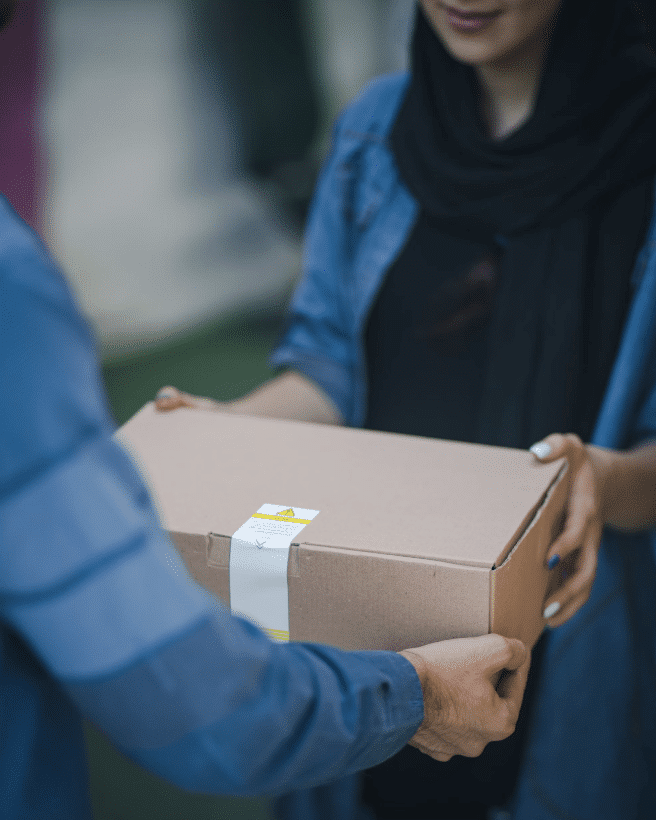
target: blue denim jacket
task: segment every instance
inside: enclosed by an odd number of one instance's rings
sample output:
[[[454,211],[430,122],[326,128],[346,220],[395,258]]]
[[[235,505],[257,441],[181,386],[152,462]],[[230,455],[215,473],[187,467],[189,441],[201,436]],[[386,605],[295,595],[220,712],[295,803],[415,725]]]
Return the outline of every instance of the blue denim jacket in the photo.
[[[656,610],[656,567],[650,534],[605,534],[591,600],[565,625],[549,633],[543,671],[531,723],[531,732],[512,811],[514,820],[612,820],[656,817]],[[407,83],[407,75],[393,75],[376,80],[344,113],[335,127],[333,146],[318,185],[308,227],[303,276],[292,299],[286,331],[271,358],[272,366],[297,369],[319,384],[335,403],[348,425],[362,425],[367,403],[367,377],[363,336],[366,318],[387,271],[403,246],[418,215],[418,206],[400,180],[386,139]],[[599,446],[624,449],[656,435],[656,216],[633,273],[634,299],[592,441]],[[342,781],[314,800],[307,792],[291,795],[278,805],[278,817],[310,820],[340,816],[340,820],[366,816],[355,800],[353,783]]]

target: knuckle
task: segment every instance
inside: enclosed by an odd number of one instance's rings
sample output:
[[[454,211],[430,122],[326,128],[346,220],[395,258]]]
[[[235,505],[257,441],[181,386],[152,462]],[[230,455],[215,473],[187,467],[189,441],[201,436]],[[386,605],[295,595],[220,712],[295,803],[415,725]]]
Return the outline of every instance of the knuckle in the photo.
[[[517,718],[513,716],[509,715],[504,723],[502,730],[502,732],[504,739],[511,736],[515,732],[517,724]]]
[[[558,548],[558,552],[561,556],[561,558],[573,552],[578,547],[579,539],[573,531],[569,528],[559,537]]]
[[[484,742],[476,742],[474,743],[470,743],[467,747],[463,749],[462,754],[464,757],[475,758],[480,756],[485,748],[487,744]]]

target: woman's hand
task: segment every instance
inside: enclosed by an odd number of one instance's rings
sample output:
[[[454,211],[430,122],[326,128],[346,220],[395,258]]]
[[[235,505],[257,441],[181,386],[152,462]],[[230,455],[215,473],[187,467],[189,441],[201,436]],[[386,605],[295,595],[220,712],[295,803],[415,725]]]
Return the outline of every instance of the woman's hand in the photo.
[[[157,393],[155,399],[155,406],[158,411],[169,411],[183,407],[218,411],[225,410],[225,405],[212,399],[200,397],[185,393],[172,386],[167,386],[160,389]]]
[[[574,434],[553,434],[531,447],[531,451],[541,462],[546,463],[564,457],[569,461],[571,475],[571,482],[563,531],[550,547],[546,559],[549,568],[559,573],[559,582],[555,590],[545,601],[544,617],[548,620],[550,628],[560,626],[575,614],[586,602],[590,593],[596,572],[598,551],[604,522],[604,500],[603,496],[607,462],[604,453],[611,453],[585,444]]]

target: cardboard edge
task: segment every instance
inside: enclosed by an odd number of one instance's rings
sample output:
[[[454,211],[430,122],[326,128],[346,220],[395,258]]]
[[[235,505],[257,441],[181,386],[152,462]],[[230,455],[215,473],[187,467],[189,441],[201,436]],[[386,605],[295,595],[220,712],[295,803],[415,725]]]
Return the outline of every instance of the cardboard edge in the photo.
[[[512,557],[521,542],[524,538],[535,525],[538,520],[549,503],[557,488],[568,472],[568,464],[565,462],[558,473],[553,480],[538,503],[533,509],[533,513],[527,516],[528,521],[525,526],[521,530],[503,558],[500,563],[495,562],[492,568],[493,572],[503,567]]]
[[[545,566],[544,557],[550,545],[562,530],[564,519],[564,509],[569,490],[569,465],[565,463],[551,485],[531,522],[500,566],[493,569],[490,574],[490,631],[509,637],[518,637],[529,648],[533,646],[544,629],[545,622],[542,616],[542,607],[551,579],[551,571]],[[514,590],[521,587],[528,590],[529,594],[519,597],[514,596]]]
[[[568,468],[567,463],[565,459],[560,459],[561,466],[558,472],[554,477],[540,498],[526,515],[513,536],[501,552],[492,566],[493,571],[501,567],[510,557],[518,545],[535,522],[548,502],[555,488]]]
[[[353,553],[387,557],[394,559],[403,559],[410,558],[417,561],[440,562],[446,565],[452,566],[481,568],[489,571],[491,568],[489,561],[477,560],[467,560],[452,558],[427,556],[423,555],[410,555],[406,553],[380,552],[374,549],[365,549],[361,547],[350,547],[342,546],[338,547],[321,543],[309,541],[304,541],[302,545],[338,552],[349,553]]]

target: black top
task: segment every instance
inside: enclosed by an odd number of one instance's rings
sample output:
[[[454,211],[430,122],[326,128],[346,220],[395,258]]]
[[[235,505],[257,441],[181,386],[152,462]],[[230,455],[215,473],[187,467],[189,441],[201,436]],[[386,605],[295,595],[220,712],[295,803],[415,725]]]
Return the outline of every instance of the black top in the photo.
[[[475,440],[485,372],[487,340],[495,271],[489,260],[495,250],[482,243],[454,237],[440,245],[440,265],[434,263],[434,232],[430,215],[422,211],[416,226],[399,258],[389,271],[371,313],[366,332],[366,346],[368,373],[368,411],[364,426],[370,429],[464,441]]]

